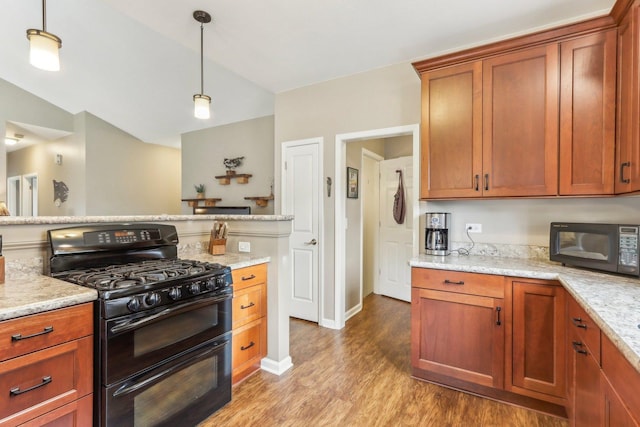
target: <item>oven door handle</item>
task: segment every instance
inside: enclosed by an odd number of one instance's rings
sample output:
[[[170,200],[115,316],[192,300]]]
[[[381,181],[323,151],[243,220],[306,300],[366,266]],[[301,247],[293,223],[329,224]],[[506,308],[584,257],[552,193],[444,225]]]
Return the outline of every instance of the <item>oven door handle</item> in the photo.
[[[225,296],[203,299],[197,301],[184,303],[177,306],[171,307],[154,314],[134,320],[129,320],[121,322],[110,328],[110,332],[115,335],[126,332],[140,327],[146,324],[155,322],[158,319],[176,312],[187,310],[196,305],[208,305],[222,302],[230,298],[230,295],[223,295]]]
[[[226,340],[221,342],[214,342],[212,347],[200,353],[195,356],[181,362],[173,365],[138,382],[130,381],[124,384],[114,392],[112,396],[116,397],[128,394],[149,386],[156,382],[160,379],[177,371],[188,365],[193,363],[198,360],[203,359],[230,343]]]

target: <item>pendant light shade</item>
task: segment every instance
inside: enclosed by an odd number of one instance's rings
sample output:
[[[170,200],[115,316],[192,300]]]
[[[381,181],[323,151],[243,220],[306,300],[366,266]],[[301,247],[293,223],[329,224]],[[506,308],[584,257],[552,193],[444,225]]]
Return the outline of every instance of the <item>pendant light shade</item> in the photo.
[[[42,0],[43,16],[43,30],[33,29],[27,29],[27,37],[30,42],[30,63],[37,68],[49,71],[60,71],[59,53],[62,43],[60,38],[46,31],[46,0]]]
[[[201,89],[200,93],[193,96],[194,104],[194,117],[201,119],[210,119],[210,108],[211,98],[204,94],[203,85],[203,24],[211,21],[211,16],[207,12],[201,11],[194,11],[193,16],[196,21],[200,22],[200,69],[201,77],[200,81],[201,85]]]

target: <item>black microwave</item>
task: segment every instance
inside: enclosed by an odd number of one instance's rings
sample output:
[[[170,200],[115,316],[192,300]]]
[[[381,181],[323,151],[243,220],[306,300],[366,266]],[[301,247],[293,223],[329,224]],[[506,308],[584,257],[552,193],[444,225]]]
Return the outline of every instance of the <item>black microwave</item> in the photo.
[[[640,276],[639,257],[639,235],[640,225],[607,224],[591,223],[572,223],[552,222],[550,228],[550,240],[549,251],[551,260],[560,262],[564,265],[568,265],[635,276]]]

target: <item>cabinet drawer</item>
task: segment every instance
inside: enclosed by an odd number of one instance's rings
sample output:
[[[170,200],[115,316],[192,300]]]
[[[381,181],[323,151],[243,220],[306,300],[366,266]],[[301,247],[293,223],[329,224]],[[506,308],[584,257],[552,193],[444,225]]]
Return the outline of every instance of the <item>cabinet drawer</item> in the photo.
[[[259,265],[233,270],[232,271],[232,275],[234,290],[237,290],[263,283],[266,283],[267,277],[267,268],[266,264],[259,264]]]
[[[93,334],[93,303],[89,303],[37,314],[0,322],[0,360],[6,360],[82,337]]]
[[[52,427],[56,426],[75,427],[84,427],[92,425],[93,417],[93,394],[90,394],[80,399],[70,403],[20,425],[20,427]]]
[[[265,319],[259,319],[233,331],[232,366],[233,383],[235,383],[247,373],[247,371],[251,372],[259,367],[261,359],[266,356],[267,352],[266,337],[266,323]]]
[[[32,353],[0,363],[0,393],[5,396],[0,401],[0,426],[16,425],[34,418],[61,406],[72,402],[92,392],[93,382],[93,337],[90,336]]]
[[[568,307],[568,318],[570,327],[582,343],[586,344],[596,361],[600,364],[601,360],[601,336],[599,327],[597,326],[582,307],[576,302],[574,298],[569,298]]]
[[[233,303],[233,329],[265,316],[266,314],[266,284],[257,285],[238,290],[234,290]]]
[[[496,298],[504,298],[504,276],[460,272],[444,270],[439,270],[420,268],[412,268],[412,286],[420,288],[476,295],[486,296]]]

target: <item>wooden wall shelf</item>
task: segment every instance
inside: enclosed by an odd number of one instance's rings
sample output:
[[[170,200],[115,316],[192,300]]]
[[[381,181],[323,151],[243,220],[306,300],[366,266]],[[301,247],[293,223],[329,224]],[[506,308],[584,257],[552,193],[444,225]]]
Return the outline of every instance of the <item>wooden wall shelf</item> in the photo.
[[[204,206],[211,206],[211,207],[215,206],[217,202],[223,200],[220,198],[189,198],[185,199],[182,199],[183,202],[188,202],[189,207],[196,207],[200,206],[200,202],[204,202]]]
[[[219,180],[218,181],[220,185],[229,185],[231,180],[231,179],[235,179],[239,184],[246,184],[249,182],[249,178],[253,176],[250,174],[227,174],[225,175],[215,176],[215,178]]]
[[[261,207],[265,207],[268,205],[268,201],[274,199],[274,198],[274,195],[266,196],[246,197],[243,199],[247,200],[250,200],[255,202],[257,206]]]

